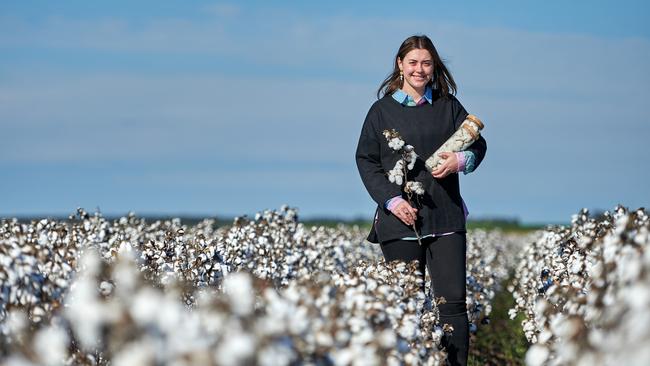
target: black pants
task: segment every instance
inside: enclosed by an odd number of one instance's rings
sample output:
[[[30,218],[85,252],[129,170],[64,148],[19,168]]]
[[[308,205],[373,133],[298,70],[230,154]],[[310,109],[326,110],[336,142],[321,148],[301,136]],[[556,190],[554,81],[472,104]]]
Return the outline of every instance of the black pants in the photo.
[[[420,271],[424,274],[425,267],[428,267],[433,293],[436,298],[442,296],[446,298],[446,303],[439,306],[441,323],[449,323],[454,329],[452,336],[448,338],[443,338],[442,345],[446,347],[451,365],[467,365],[469,342],[469,328],[466,303],[466,233],[453,233],[453,234],[423,239],[421,247],[417,241],[405,240],[394,240],[380,243],[381,249],[386,261],[400,260],[407,262],[418,260]]]

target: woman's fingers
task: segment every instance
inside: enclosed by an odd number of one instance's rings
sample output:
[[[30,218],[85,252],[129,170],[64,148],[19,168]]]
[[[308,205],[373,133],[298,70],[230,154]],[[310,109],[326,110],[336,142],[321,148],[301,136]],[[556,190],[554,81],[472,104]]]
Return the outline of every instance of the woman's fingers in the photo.
[[[447,166],[442,165],[442,166],[433,171],[432,172],[433,177],[438,178],[443,178],[449,174],[451,172],[450,171]]]
[[[452,173],[456,172],[458,164],[455,153],[447,152],[442,152],[437,155],[444,159],[441,164],[437,168],[432,171],[432,176],[439,179],[444,177]]]
[[[432,171],[432,175],[437,178],[439,178],[439,176],[445,172],[446,166],[444,162],[443,164],[442,164]]]
[[[402,221],[406,223],[407,219],[407,211],[406,207],[405,202],[401,202],[401,203],[397,205],[397,206],[394,211],[393,209],[393,214],[399,218]]]
[[[396,216],[403,222],[408,225],[412,225],[417,218],[417,209],[413,208],[406,202],[402,202],[396,209]]]
[[[449,160],[445,160],[440,166],[432,171],[432,176],[436,178],[443,178],[452,173],[456,171],[457,170],[453,167],[455,163],[453,163]]]
[[[412,226],[415,221],[410,215],[406,214],[402,214],[401,217],[399,217],[402,222],[410,226],[411,224]]]
[[[404,214],[402,213],[401,212],[398,216],[399,219],[404,223],[408,225],[411,225],[410,221],[411,219]]]

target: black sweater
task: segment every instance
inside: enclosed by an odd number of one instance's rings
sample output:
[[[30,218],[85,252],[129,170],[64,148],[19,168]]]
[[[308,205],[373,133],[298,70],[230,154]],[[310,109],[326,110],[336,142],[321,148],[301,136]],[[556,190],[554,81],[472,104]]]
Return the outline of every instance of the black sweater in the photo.
[[[367,240],[376,243],[415,235],[411,227],[403,223],[383,206],[388,199],[400,195],[406,199],[406,195],[398,185],[388,180],[387,172],[393,168],[401,155],[390,148],[382,132],[386,129],[394,129],[399,132],[406,144],[413,145],[419,157],[413,169],[408,172],[408,180],[414,180],[422,183],[425,189],[425,194],[419,197],[418,218],[416,225],[421,236],[431,234],[465,231],[465,220],[459,188],[459,178],[457,173],[451,174],[441,179],[435,179],[425,168],[424,161],[436,151],[458,128],[468,114],[458,100],[452,95],[445,97],[434,97],[433,102],[414,107],[404,106],[389,95],[385,95],[371,106],[363,125],[356,152],[356,162],[362,180],[371,197],[378,205],[377,216]],[[485,155],[487,147],[485,140],[482,136],[468,148],[476,155],[475,167],[479,166]]]

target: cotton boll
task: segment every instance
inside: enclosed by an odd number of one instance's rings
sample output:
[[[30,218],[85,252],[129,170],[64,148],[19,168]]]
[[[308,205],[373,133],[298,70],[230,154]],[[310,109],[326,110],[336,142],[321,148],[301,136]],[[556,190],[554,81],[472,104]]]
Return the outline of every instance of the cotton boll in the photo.
[[[129,252],[124,252],[120,257],[113,271],[113,277],[115,285],[115,289],[121,297],[127,297],[134,293],[137,282],[138,272],[136,265]]]
[[[412,160],[408,163],[407,168],[408,170],[412,170],[413,169],[415,164],[415,160]]]
[[[402,325],[398,330],[399,335],[406,339],[411,339],[411,338],[415,337],[417,329],[417,323],[414,317],[410,316],[408,316],[404,318]]]
[[[167,294],[158,305],[158,309],[155,313],[156,315],[156,322],[159,328],[168,333],[175,333],[180,326],[186,326],[189,321],[197,319],[195,317],[183,312],[182,305],[173,297]],[[189,331],[183,332],[186,336],[189,336]]]
[[[576,274],[577,274],[581,271],[583,267],[583,263],[579,260],[575,260],[571,266],[570,269],[571,273]]]
[[[404,141],[398,138],[392,138],[389,143],[389,146],[395,150],[398,151],[405,145]]]
[[[395,345],[397,340],[395,333],[392,329],[387,329],[383,331],[382,331],[379,336],[379,344],[383,347],[388,349],[392,349]]]
[[[81,257],[80,264],[80,269],[88,276],[96,276],[99,271],[101,263],[101,259],[98,254],[95,250],[89,250]]]
[[[528,350],[526,354],[525,360],[527,366],[540,366],[545,364],[548,358],[549,354],[549,349],[541,345],[533,344]]]
[[[132,318],[143,327],[155,321],[162,299],[159,293],[153,289],[145,288],[136,293],[131,306],[129,310]]]
[[[99,338],[100,328],[105,319],[102,305],[97,298],[96,286],[95,282],[85,276],[80,276],[74,284],[70,293],[68,301],[68,305],[65,309],[66,314],[72,321],[73,328],[83,348],[92,350]]]
[[[515,309],[509,309],[508,312],[509,318],[512,320],[516,318],[517,314],[517,310]]]
[[[47,246],[49,243],[50,242],[48,236],[46,232],[42,232],[39,236],[38,240],[38,244],[42,246]]]
[[[407,167],[408,171],[413,169],[417,159],[417,155],[413,150],[412,146],[408,145],[407,144],[407,148],[405,148],[406,153],[405,156],[406,163],[408,163]]]
[[[113,364],[116,366],[133,366],[150,365],[154,364],[155,356],[155,349],[151,343],[147,341],[136,341],[128,344],[119,351],[113,358]]]
[[[62,364],[67,355],[68,340],[69,341],[67,333],[59,327],[53,326],[49,326],[42,329],[37,332],[34,339],[34,348],[41,362],[47,365],[58,365]]]
[[[416,193],[414,194],[420,195],[424,193],[423,185],[419,182],[409,181],[406,186],[406,191],[409,192]]]
[[[549,331],[548,330],[544,330],[539,334],[538,339],[537,341],[540,343],[545,343],[551,339],[553,334]]]
[[[633,248],[629,247],[624,247],[621,251],[617,261],[617,271],[618,275],[623,282],[630,282],[636,279],[639,275],[641,271],[642,265],[638,254]]]
[[[256,345],[253,337],[249,335],[237,332],[232,333],[234,334],[229,334],[214,352],[214,358],[218,365],[231,366],[246,364],[248,359],[249,361],[254,355]]]
[[[605,236],[604,243],[603,256],[605,263],[609,263],[613,262],[616,255],[618,251],[618,242],[617,238],[611,235]]]
[[[100,284],[99,288],[100,292],[103,296],[107,296],[111,294],[113,290],[114,286],[109,282],[105,281],[102,281]]]
[[[5,322],[7,329],[9,334],[14,335],[19,335],[25,330],[28,325],[28,319],[24,312],[20,310],[16,309],[11,309],[7,314]]]
[[[289,365],[295,357],[294,352],[290,348],[280,345],[271,345],[266,347],[259,351],[257,359],[258,364],[262,366],[274,366]]]
[[[650,307],[650,290],[649,285],[645,284],[638,283],[628,288],[624,297],[630,305],[633,310],[641,312],[647,312]]]
[[[402,147],[404,143],[401,139],[397,138],[391,138],[391,139],[388,144],[393,150],[399,151]]]
[[[317,345],[324,347],[330,347],[334,344],[332,336],[330,334],[323,332],[317,332],[315,336],[315,340]]]
[[[365,345],[370,343],[374,339],[374,335],[372,331],[366,326],[353,337],[353,343],[361,344]]]
[[[332,353],[332,358],[335,366],[351,365],[354,358],[354,354],[351,350],[347,348],[342,348],[344,349],[335,349]]]
[[[388,173],[388,178],[391,183],[395,183],[399,185],[402,185],[403,181],[403,171],[404,161],[400,158],[396,163],[393,169],[391,169]]]
[[[227,276],[224,281],[224,290],[228,296],[232,311],[236,314],[241,315],[246,315],[252,313],[254,302],[254,297],[251,280],[247,274],[239,272],[235,272]]]

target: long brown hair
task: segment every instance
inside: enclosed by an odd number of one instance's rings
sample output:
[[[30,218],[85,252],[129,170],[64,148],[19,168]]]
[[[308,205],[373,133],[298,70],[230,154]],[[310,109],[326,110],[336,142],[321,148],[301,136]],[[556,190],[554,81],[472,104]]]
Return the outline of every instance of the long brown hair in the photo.
[[[431,54],[433,63],[433,75],[430,84],[435,95],[446,96],[450,93],[455,95],[457,88],[456,84],[451,74],[444,64],[432,42],[426,35],[415,35],[408,38],[401,44],[394,61],[394,68],[392,72],[381,84],[377,92],[378,99],[382,95],[390,95],[396,90],[401,88],[403,81],[399,81],[400,71],[398,63],[398,59],[403,60],[407,53],[414,49],[425,49]]]

